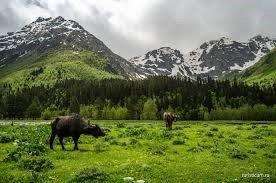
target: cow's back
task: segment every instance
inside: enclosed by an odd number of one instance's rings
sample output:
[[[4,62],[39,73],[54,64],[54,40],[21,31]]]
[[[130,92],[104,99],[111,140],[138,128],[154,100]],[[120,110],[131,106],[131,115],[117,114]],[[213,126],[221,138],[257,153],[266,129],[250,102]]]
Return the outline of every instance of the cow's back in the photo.
[[[73,134],[80,134],[82,129],[84,125],[84,122],[79,118],[71,116],[61,116],[60,115],[59,120],[56,125],[56,131],[58,135],[66,137],[67,136],[71,136]]]

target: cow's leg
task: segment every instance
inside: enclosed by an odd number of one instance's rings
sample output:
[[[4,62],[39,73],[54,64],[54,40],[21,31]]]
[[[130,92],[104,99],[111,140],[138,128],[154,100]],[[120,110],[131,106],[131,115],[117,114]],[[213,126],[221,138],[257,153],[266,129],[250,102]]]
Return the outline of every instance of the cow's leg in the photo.
[[[65,150],[65,148],[63,142],[63,137],[59,137],[59,141],[61,145],[63,150]]]
[[[51,136],[49,142],[50,148],[53,149],[53,143],[56,135],[53,131],[51,134]]]
[[[172,121],[169,121],[169,128],[171,131],[172,127]]]
[[[74,145],[74,150],[78,150],[78,142],[79,136],[73,136],[72,139],[73,137]]]

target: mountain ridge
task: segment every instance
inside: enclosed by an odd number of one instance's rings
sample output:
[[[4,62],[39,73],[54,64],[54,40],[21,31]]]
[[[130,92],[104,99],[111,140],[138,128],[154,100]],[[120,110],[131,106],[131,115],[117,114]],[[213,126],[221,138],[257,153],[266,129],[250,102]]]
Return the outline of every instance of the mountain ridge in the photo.
[[[157,56],[151,53],[155,52],[159,52],[161,48],[154,50],[150,51],[143,55],[129,59],[129,62],[149,70],[153,73],[158,74],[162,74],[175,76],[176,75],[180,75],[192,78],[201,77],[205,77],[210,76],[215,79],[220,78],[224,75],[230,72],[235,71],[242,71],[258,62],[260,58],[273,49],[276,45],[276,39],[264,36],[258,35],[251,38],[246,42],[240,42],[229,39],[231,38],[222,37],[218,39],[209,41],[202,44],[197,48],[192,51],[185,54],[181,53],[177,55],[171,55],[171,58],[176,57],[182,61],[175,66],[173,71],[181,71],[179,72],[173,72],[171,65],[167,67],[161,67],[162,71],[163,70],[167,72],[159,72],[160,68],[154,67],[154,65],[158,65],[160,56],[156,57]],[[168,62],[173,62],[173,59],[167,59]],[[162,55],[166,57],[166,54]],[[180,50],[172,49],[178,51]]]
[[[20,30],[16,32],[10,32],[6,35],[0,36],[0,71],[8,65],[12,63],[32,55],[36,53],[41,54],[51,49],[65,49],[77,51],[80,49],[88,50],[96,53],[106,59],[111,68],[118,74],[122,75],[126,78],[136,78],[142,77],[143,71],[139,68],[137,68],[132,65],[123,58],[111,51],[103,42],[87,31],[75,21],[71,20],[67,20],[60,16],[55,18],[44,18],[40,17],[35,21],[25,26]]]

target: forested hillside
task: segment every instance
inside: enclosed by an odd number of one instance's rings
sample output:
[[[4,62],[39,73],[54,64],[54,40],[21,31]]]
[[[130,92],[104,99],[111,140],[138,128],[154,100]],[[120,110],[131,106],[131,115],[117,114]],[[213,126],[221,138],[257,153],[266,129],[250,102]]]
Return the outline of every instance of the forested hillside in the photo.
[[[99,81],[67,79],[54,85],[53,87],[41,86],[26,87],[18,91],[10,90],[10,85],[3,85],[1,94],[0,113],[3,118],[38,118],[49,119],[57,115],[62,115],[75,112],[76,113],[80,112],[84,117],[95,119],[160,119],[163,111],[173,111],[179,114],[180,118],[188,120],[232,119],[253,120],[276,120],[276,85],[264,89],[256,85],[248,86],[242,83],[225,81],[215,81],[210,79],[193,81],[162,76],[152,77],[147,79],[134,81],[117,79],[107,79]]]

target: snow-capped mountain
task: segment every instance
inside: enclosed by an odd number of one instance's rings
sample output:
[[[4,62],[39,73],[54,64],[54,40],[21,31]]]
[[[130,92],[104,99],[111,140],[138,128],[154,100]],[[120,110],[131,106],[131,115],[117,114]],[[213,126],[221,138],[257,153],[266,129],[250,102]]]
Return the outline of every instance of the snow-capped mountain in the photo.
[[[39,54],[50,50],[61,49],[72,49],[70,50],[84,49],[90,51],[96,52],[100,55],[108,59],[109,63],[111,67],[111,70],[128,78],[136,78],[143,77],[144,72],[140,69],[131,64],[121,57],[115,54],[101,41],[87,31],[81,26],[77,22],[70,20],[66,20],[61,16],[54,18],[42,18],[40,17],[35,21],[23,27],[20,31],[16,32],[10,32],[6,35],[0,36],[0,69],[5,67],[9,64],[14,62],[18,62],[22,57],[27,57],[28,55]]]
[[[155,50],[153,50],[141,56],[135,57],[129,60],[132,63],[148,71],[145,75],[164,75],[177,76],[175,75],[182,76],[190,76],[191,74],[189,70],[184,64],[184,58],[180,51],[169,47],[162,47],[162,48]]]
[[[258,35],[252,38],[247,42],[238,42],[225,37],[207,42],[203,43],[200,47],[186,54],[181,54],[180,51],[169,48],[162,48],[148,52],[144,55],[130,59],[129,61],[140,67],[148,70],[151,75],[169,75],[173,76],[178,75],[188,76],[192,78],[199,76],[204,77],[209,76],[215,78],[221,77],[224,74],[234,71],[241,71],[253,65],[263,56],[276,46],[276,39],[271,39],[271,38]]]

